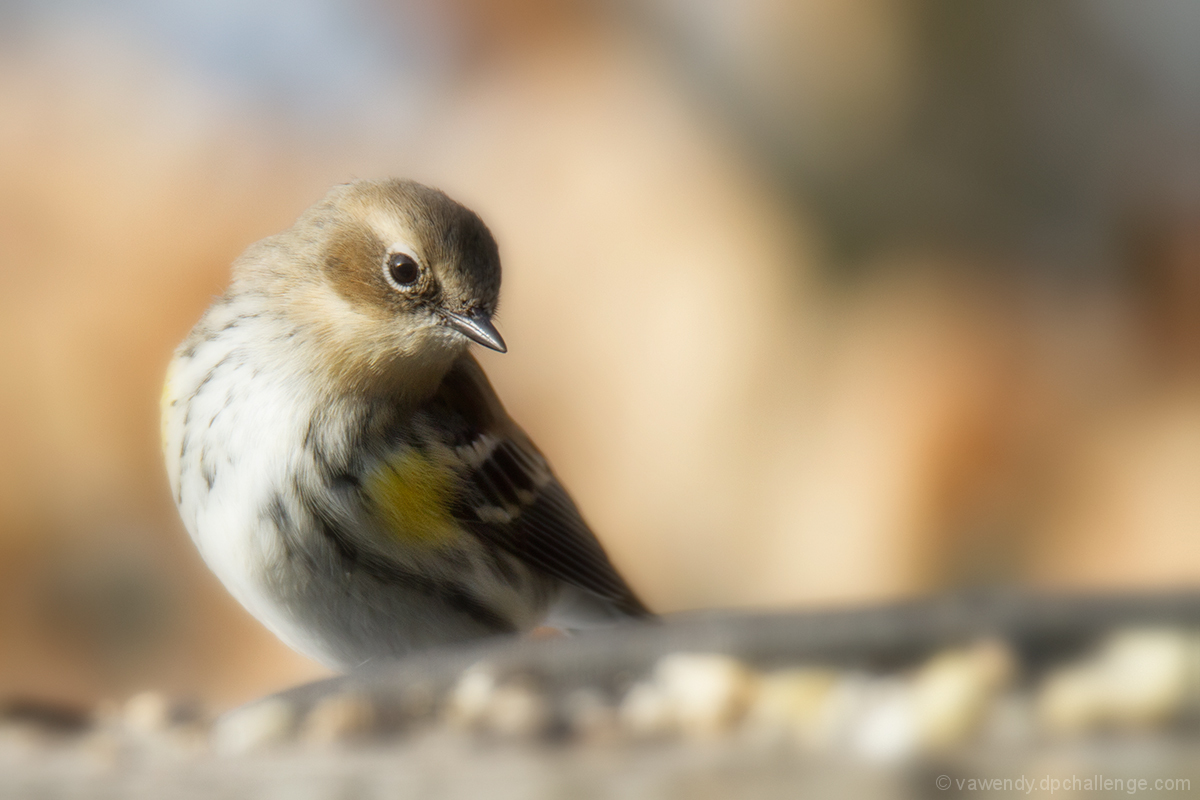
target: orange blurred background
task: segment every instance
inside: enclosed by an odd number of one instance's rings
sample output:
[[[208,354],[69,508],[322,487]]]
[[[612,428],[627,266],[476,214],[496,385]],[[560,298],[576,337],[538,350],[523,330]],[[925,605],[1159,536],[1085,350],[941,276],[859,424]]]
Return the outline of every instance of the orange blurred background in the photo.
[[[380,0],[161,4],[120,0],[101,6],[57,0],[0,7],[0,628],[0,693],[89,702],[152,687],[224,707],[323,672],[281,645],[233,602],[201,563],[174,513],[157,447],[157,397],[168,356],[227,280],[228,265],[248,243],[284,228],[330,185],[354,177],[410,176],[439,187],[479,212],[499,238],[506,274],[499,322],[511,352],[481,357],[510,410],[550,457],[623,572],[655,609],[844,604],[979,586],[1194,588],[1200,583],[1200,53],[1200,6],[1182,3],[907,0],[563,0]]]

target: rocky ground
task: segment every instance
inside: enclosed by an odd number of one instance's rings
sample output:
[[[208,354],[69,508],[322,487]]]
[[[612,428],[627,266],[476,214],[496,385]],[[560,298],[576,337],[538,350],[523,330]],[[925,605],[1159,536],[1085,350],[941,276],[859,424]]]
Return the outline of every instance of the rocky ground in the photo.
[[[953,598],[866,610],[809,614],[713,614],[680,616],[660,623],[552,640],[499,640],[431,653],[264,698],[213,720],[201,709],[148,692],[119,707],[76,709],[11,698],[0,712],[0,798],[128,797],[447,798],[472,797],[594,798],[757,797],[957,797],[985,791],[1070,795],[1200,792],[1200,596],[1049,598],[989,596]]]

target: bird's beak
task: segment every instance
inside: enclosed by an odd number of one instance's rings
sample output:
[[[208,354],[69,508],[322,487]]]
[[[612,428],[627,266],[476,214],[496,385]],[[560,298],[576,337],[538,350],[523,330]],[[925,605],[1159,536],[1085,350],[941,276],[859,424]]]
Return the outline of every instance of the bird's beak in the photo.
[[[498,331],[492,323],[489,315],[479,309],[462,315],[442,309],[441,313],[446,323],[475,342],[498,352],[505,353],[507,349],[505,342]]]

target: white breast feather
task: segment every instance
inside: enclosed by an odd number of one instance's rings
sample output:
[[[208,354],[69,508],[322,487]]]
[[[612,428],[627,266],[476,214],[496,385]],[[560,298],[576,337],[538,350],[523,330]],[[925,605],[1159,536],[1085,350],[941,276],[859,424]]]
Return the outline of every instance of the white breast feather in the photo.
[[[294,474],[304,453],[303,439],[313,409],[296,377],[278,367],[283,365],[260,352],[250,366],[246,351],[272,339],[263,325],[246,322],[198,345],[192,357],[175,359],[164,399],[164,446],[170,479],[183,522],[207,564],[239,602],[290,646],[308,654],[319,654],[321,647],[275,600],[263,582],[284,558],[283,547],[273,524],[262,513],[274,495],[288,486],[287,476]],[[206,470],[216,476],[211,488],[207,485]]]

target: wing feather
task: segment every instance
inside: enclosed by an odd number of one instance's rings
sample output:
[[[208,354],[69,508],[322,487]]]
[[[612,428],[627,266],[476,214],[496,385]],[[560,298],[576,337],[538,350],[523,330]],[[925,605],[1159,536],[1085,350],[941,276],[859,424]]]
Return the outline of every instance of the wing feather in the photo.
[[[554,476],[546,460],[520,428],[507,416],[481,368],[472,356],[466,355],[455,364],[426,411],[438,420],[430,429],[453,431],[452,441],[445,443],[459,451],[483,456],[459,463],[459,490],[450,507],[451,516],[468,532],[520,558],[529,565],[608,602],[630,616],[644,616],[650,613],[620,576],[564,488]]]

